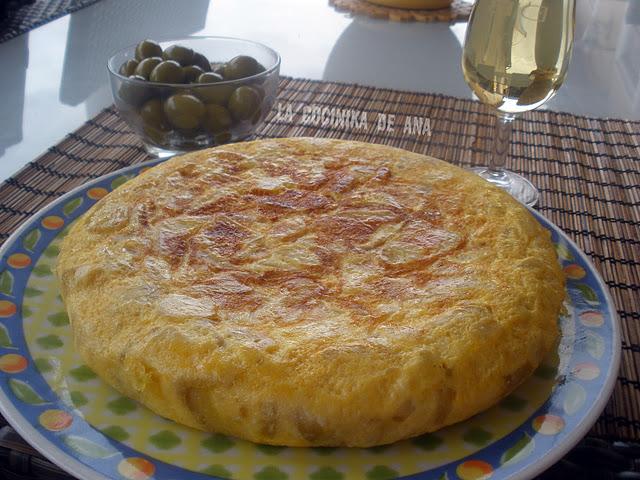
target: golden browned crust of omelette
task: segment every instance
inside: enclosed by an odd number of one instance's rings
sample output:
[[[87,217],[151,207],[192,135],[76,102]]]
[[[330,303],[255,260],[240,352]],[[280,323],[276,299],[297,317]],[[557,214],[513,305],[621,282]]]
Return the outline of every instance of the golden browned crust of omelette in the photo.
[[[324,139],[292,138],[235,144],[179,156],[145,172],[102,199],[72,227],[60,250],[57,271],[78,350],[88,365],[112,386],[163,416],[193,427],[241,437],[257,442],[295,446],[371,446],[421,434],[467,418],[492,405],[519,385],[536,367],[557,338],[557,319],[564,295],[564,281],[547,231],[517,201],[474,175],[439,160],[386,146]]]

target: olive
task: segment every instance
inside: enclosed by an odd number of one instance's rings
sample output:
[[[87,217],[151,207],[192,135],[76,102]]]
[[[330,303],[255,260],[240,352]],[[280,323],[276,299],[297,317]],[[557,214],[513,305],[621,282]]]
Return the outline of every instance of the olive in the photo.
[[[158,127],[148,124],[144,124],[143,131],[148,138],[152,142],[161,146],[166,143],[166,136],[168,132]]]
[[[195,96],[186,94],[175,94],[167,99],[164,104],[164,111],[170,124],[178,128],[187,130],[197,128],[204,116],[205,110],[204,104]]]
[[[136,108],[149,98],[150,92],[149,88],[145,85],[134,82],[123,82],[118,91],[118,98],[127,104]],[[140,80],[144,82],[145,78],[135,75],[128,77],[132,79]]]
[[[182,67],[184,78],[184,83],[192,83],[196,82],[199,76],[204,73],[202,68],[196,65],[189,65],[191,66]]]
[[[208,60],[203,54],[196,52],[195,51],[193,58],[193,65],[196,66],[200,67],[202,70],[206,72],[211,71],[211,65]]]
[[[150,57],[142,60],[138,65],[135,70],[135,75],[142,77],[147,81],[150,77],[151,73],[156,66],[162,62],[162,58],[158,57]]]
[[[260,105],[260,97],[258,93],[254,88],[246,86],[241,86],[234,90],[228,101],[228,107],[234,119],[239,120],[245,120],[251,118],[257,111]]]
[[[252,85],[251,86],[258,94],[261,100],[264,99],[265,95],[265,89],[260,85],[254,85],[256,84]]]
[[[232,136],[230,132],[224,132],[215,136],[214,139],[215,143],[219,145],[220,144],[228,143],[232,138]]]
[[[129,76],[134,75],[136,67],[137,67],[139,62],[134,59],[130,59],[128,60],[122,64],[119,70],[119,74],[129,77]]]
[[[162,100],[155,98],[147,101],[140,109],[140,115],[144,123],[155,127],[164,128],[167,124],[167,120],[163,109]]]
[[[170,93],[174,94],[178,94],[187,95],[196,96],[193,90],[188,88],[180,88],[178,89],[174,89],[176,90]]]
[[[155,66],[155,67],[152,71],[149,78],[151,82],[170,83],[182,83],[184,80],[184,73],[181,66],[176,62],[172,60],[164,61]]]
[[[203,121],[204,128],[213,133],[218,133],[228,129],[231,127],[232,121],[229,111],[223,106],[215,104],[205,105],[205,115]]]
[[[252,76],[259,72],[259,64],[253,57],[241,55],[235,57],[225,64],[223,71],[223,77],[227,80],[232,80],[244,78]]]
[[[223,81],[223,77],[218,74],[211,72],[205,72],[200,75],[197,79],[197,83],[215,83]]]
[[[211,64],[212,70],[215,73],[219,75],[223,78],[224,78],[224,72],[225,64],[221,63],[222,64]]]
[[[255,126],[260,120],[262,116],[262,112],[261,109],[258,109],[255,113],[251,119],[251,124]]]
[[[135,56],[136,60],[140,61],[146,58],[162,56],[162,49],[158,43],[152,40],[146,39],[139,43],[136,47],[135,52]]]
[[[194,56],[194,52],[192,49],[179,45],[172,45],[166,49],[163,53],[163,58],[166,60],[173,60],[177,62],[182,66],[187,66],[192,64]]]
[[[216,103],[222,105],[226,105],[229,98],[235,87],[231,85],[214,85],[210,86],[193,88],[196,96],[206,103]],[[219,75],[212,72],[205,72],[198,77],[197,83],[216,83],[222,81],[222,79]]]
[[[204,86],[194,89],[194,94],[204,102],[213,104],[213,103],[225,106],[234,90],[234,86],[225,84],[220,85]]]

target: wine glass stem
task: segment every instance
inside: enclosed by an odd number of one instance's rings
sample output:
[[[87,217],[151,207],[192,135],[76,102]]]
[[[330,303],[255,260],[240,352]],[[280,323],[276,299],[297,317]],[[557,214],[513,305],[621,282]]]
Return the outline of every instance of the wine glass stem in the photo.
[[[506,180],[506,175],[503,170],[509,152],[511,140],[512,126],[515,115],[502,112],[497,112],[496,125],[496,130],[494,138],[492,152],[487,170],[487,173],[496,181]]]

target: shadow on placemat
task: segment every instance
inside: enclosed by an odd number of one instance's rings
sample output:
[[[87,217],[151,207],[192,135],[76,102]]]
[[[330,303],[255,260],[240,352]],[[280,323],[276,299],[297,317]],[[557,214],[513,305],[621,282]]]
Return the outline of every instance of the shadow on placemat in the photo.
[[[601,438],[631,440],[640,439],[640,315],[638,311],[640,246],[640,123],[622,120],[590,118],[537,110],[517,120],[507,167],[530,178],[543,192],[538,210],[565,231],[592,260],[610,288],[621,321],[622,333],[622,365],[612,399],[590,434]],[[358,140],[387,144],[430,155],[463,166],[483,163],[491,146],[493,117],[480,103],[441,95],[419,94],[352,85],[284,78],[282,82],[278,105],[255,137],[317,136]],[[30,164],[0,187],[0,240],[4,240],[26,219],[55,198],[92,178],[149,159],[139,140],[110,107]]]

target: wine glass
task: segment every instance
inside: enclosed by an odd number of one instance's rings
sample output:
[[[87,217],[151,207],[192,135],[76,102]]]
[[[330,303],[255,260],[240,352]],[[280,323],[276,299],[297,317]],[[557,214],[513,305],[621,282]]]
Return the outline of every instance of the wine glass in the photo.
[[[497,116],[492,150],[487,167],[476,167],[471,169],[490,182],[502,187],[524,204],[532,206],[538,202],[539,193],[535,186],[527,179],[503,168],[509,151],[512,127],[516,114],[537,108],[553,97],[565,79],[573,45],[575,17],[575,0],[476,0],[468,25],[462,59],[462,66],[465,80],[481,102],[494,108]]]

